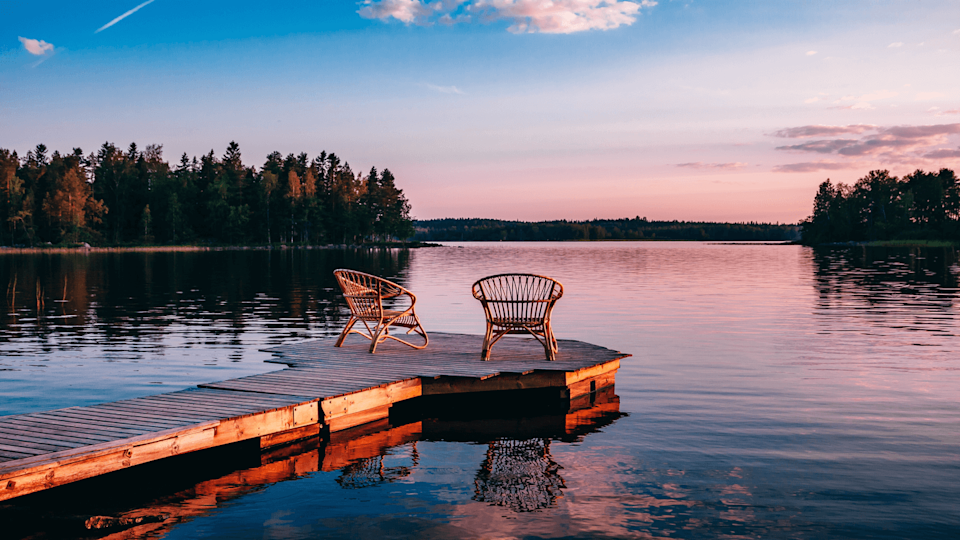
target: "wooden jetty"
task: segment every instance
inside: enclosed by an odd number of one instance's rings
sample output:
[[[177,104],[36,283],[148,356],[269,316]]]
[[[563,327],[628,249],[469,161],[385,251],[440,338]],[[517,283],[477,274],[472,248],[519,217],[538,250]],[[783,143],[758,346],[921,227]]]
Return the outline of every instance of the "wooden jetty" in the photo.
[[[0,417],[0,501],[177,455],[257,438],[261,448],[269,448],[325,433],[333,433],[387,418],[393,404],[423,396],[533,389],[558,392],[555,396],[575,400],[612,385],[621,359],[629,355],[587,343],[562,339],[556,362],[544,361],[542,346],[533,339],[502,339],[489,362],[480,361],[482,336],[432,333],[429,348],[416,351],[400,344],[385,343],[371,356],[363,339],[349,340],[340,348],[333,347],[334,340],[317,340],[268,349],[277,356],[270,361],[287,365],[278,371],[201,385],[181,391],[96,405]]]

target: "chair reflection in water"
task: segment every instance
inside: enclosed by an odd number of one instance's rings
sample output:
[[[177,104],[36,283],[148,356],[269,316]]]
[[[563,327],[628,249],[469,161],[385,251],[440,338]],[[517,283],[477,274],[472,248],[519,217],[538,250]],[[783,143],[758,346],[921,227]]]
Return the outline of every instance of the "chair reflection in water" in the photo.
[[[563,286],[558,281],[548,277],[531,274],[499,274],[478,280],[472,287],[473,296],[481,302],[486,318],[486,329],[481,356],[482,360],[489,360],[491,347],[506,334],[532,334],[544,347],[547,360],[556,360],[558,345],[553,332],[551,317],[554,305],[563,294]]]
[[[474,500],[507,507],[517,512],[528,512],[552,506],[562,494],[562,489],[566,487],[559,471],[562,467],[554,461],[550,452],[549,439],[533,439],[521,440],[501,439],[489,443],[485,459],[475,477],[475,491]]]
[[[359,459],[342,469],[340,477],[336,481],[342,488],[355,489],[370,487],[385,483],[389,483],[407,477],[419,463],[419,455],[416,442],[413,442],[410,455],[411,463],[408,467],[404,465],[391,467],[384,466],[384,455],[382,454],[372,457]]]
[[[334,346],[341,347],[347,334],[356,333],[371,340],[370,353],[374,353],[378,345],[387,339],[393,339],[416,349],[423,349],[428,345],[429,339],[414,310],[416,298],[412,292],[397,284],[382,278],[361,272],[343,269],[339,269],[334,272],[351,313],[350,318]],[[398,337],[389,334],[390,327],[398,327],[407,328],[407,334],[415,332],[423,338],[423,345],[416,345]],[[392,305],[397,300],[409,300],[409,306],[405,307]],[[358,321],[366,327],[367,333],[353,328]],[[384,307],[387,300],[391,309]]]

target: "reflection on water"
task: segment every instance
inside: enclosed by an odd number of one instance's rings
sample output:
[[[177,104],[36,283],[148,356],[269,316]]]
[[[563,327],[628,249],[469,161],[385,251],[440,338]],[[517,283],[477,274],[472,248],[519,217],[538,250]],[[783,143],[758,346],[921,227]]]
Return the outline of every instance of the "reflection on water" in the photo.
[[[521,440],[501,439],[489,443],[485,458],[476,476],[475,483],[476,489],[474,500],[507,507],[518,512],[528,512],[553,506],[557,498],[561,496],[564,483],[559,471],[562,467],[554,461],[550,453],[550,443],[548,439],[533,439]]]
[[[469,417],[445,417],[437,407],[333,436],[315,446],[238,464],[146,498],[136,509],[185,516],[153,525],[164,538],[472,537],[847,538],[956,538],[960,529],[960,405],[960,287],[955,250],[847,248],[816,250],[799,246],[603,242],[581,243],[466,244],[410,251],[304,251],[0,256],[0,278],[10,292],[0,328],[0,371],[0,413],[14,413],[142,395],[272,369],[260,347],[335,334],[345,315],[330,271],[342,266],[383,274],[417,293],[417,311],[428,331],[483,333],[483,311],[468,291],[476,278],[506,271],[543,273],[563,281],[566,293],[553,312],[556,334],[632,353],[617,373],[617,405],[599,399],[559,413],[522,408],[502,416],[475,405]],[[90,499],[83,515],[122,515],[131,508]]]
[[[418,465],[419,459],[415,441],[411,450],[411,462],[409,466],[399,466],[389,467],[384,464],[385,456],[381,455],[359,459],[343,468],[337,482],[342,487],[346,489],[355,489],[369,487],[384,483],[392,482],[410,476],[412,469]]]
[[[269,357],[258,349],[295,340],[337,335],[344,320],[344,305],[331,269],[347,266],[404,281],[410,254],[407,250],[380,250],[240,251],[190,252],[26,254],[0,253],[0,283],[7,285],[6,302],[0,314],[0,414],[12,414],[110,401],[176,390],[197,384],[277,369],[262,362]]]

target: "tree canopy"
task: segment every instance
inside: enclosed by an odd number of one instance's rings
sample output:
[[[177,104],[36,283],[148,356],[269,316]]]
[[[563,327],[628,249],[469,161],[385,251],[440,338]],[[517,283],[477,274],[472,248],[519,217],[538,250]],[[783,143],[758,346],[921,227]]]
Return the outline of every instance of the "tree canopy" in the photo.
[[[954,171],[944,168],[936,172],[918,170],[899,179],[886,170],[873,170],[852,185],[841,183],[834,184],[828,179],[821,184],[814,199],[813,214],[802,223],[802,239],[804,243],[813,244],[836,242],[909,239],[960,240],[960,185]]]
[[[239,144],[231,142],[221,158],[212,150],[199,158],[183,154],[173,167],[164,160],[161,145],[147,145],[142,151],[134,142],[125,150],[108,142],[87,156],[77,147],[69,153],[49,152],[42,143],[21,159],[15,152],[0,148],[0,244],[13,245],[84,242],[112,245],[200,243],[233,244],[293,244],[358,243],[408,238],[414,235],[409,204],[390,170],[372,168],[366,176],[355,172],[335,154],[323,152],[311,160],[307,154],[269,154],[260,169],[243,165]]]

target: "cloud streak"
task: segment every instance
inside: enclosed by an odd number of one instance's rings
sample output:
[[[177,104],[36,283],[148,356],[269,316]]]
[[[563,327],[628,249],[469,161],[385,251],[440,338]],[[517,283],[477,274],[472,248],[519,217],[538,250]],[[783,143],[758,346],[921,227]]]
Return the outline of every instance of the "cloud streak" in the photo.
[[[116,24],[146,6],[152,3],[155,0],[147,0],[112,20],[101,27],[93,33],[98,33]]]
[[[825,138],[776,147],[776,150],[798,153],[810,153],[835,156],[854,160],[868,158],[883,163],[921,165],[930,160],[959,158],[960,152],[952,147],[960,140],[960,123],[947,124],[881,127],[864,125],[848,126],[803,126],[783,129],[773,133],[775,137],[790,138],[827,137],[841,135],[860,135],[854,138]],[[847,167],[843,162],[819,161],[778,166],[774,170],[781,172],[806,172]]]
[[[726,170],[738,170],[747,166],[749,164],[740,162],[716,163],[690,162],[686,163],[676,164],[676,167],[686,168],[703,169]]]
[[[54,52],[54,45],[42,40],[32,39],[18,36],[18,39],[22,44],[27,52],[36,56],[42,56]]]
[[[829,161],[818,161],[814,162],[808,162],[788,164],[775,166],[773,172],[796,173],[802,173],[815,172],[827,170],[839,170],[852,168],[856,165],[852,163],[841,163]]]
[[[438,0],[432,2],[421,0],[365,0],[358,12],[362,18],[384,20],[394,19],[407,24],[429,25],[434,23],[447,24],[464,23],[474,21],[484,22],[507,21],[511,25],[506,29],[513,33],[545,33],[566,34],[591,30],[607,30],[632,25],[641,9],[654,7],[658,2],[651,0]]]
[[[830,136],[834,136],[848,134],[859,134],[876,129],[876,126],[859,124],[861,125],[834,126],[826,125],[810,125],[784,129],[776,131],[772,135],[776,137],[785,138],[800,138]]]
[[[449,94],[453,94],[462,95],[465,93],[457,87],[452,85],[450,86],[443,86],[427,83],[425,86],[430,89],[440,93]]]

